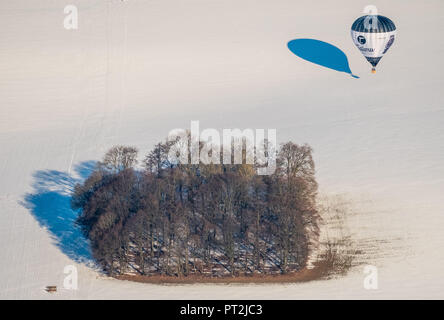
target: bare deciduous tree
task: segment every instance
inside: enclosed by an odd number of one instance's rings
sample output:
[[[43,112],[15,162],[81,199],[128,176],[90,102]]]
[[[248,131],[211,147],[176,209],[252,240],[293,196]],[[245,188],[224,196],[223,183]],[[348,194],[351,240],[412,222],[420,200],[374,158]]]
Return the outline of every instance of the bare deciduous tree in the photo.
[[[137,162],[137,155],[138,151],[135,147],[127,146],[123,146],[119,145],[111,148],[105,155],[102,162],[103,165],[110,170],[117,172],[130,168],[135,166]]]

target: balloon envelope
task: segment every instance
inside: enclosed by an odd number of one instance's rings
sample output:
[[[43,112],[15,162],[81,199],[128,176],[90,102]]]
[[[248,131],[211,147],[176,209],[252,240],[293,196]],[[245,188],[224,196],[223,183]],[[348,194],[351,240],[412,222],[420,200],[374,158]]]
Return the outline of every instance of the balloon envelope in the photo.
[[[377,65],[385,53],[387,52],[394,42],[396,34],[396,26],[389,18],[379,15],[367,15],[359,18],[354,22],[351,28],[351,36],[353,41],[357,47],[373,67]]]

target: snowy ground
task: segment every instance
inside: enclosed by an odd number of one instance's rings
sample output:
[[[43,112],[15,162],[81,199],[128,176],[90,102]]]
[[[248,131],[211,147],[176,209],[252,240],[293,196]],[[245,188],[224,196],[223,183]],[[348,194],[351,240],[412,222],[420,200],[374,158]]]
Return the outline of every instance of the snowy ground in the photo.
[[[76,298],[142,298],[179,299],[242,298],[246,299],[353,298],[444,298],[444,232],[444,165],[444,112],[442,86],[444,44],[442,40],[444,3],[440,0],[418,1],[306,0],[223,0],[219,1],[193,0],[62,1],[50,0],[30,1],[17,0],[0,2],[0,223],[0,298]],[[383,256],[372,262],[379,267],[379,290],[366,290],[363,286],[364,273],[359,269],[340,279],[302,284],[274,285],[202,285],[162,286],[132,283],[103,278],[84,264],[75,262],[69,253],[82,251],[68,242],[76,236],[70,233],[67,188],[85,173],[77,169],[84,161],[99,160],[106,149],[115,144],[135,145],[145,152],[174,128],[189,128],[191,120],[199,120],[202,128],[276,128],[279,141],[307,142],[314,147],[318,181],[323,195],[340,194],[351,201],[355,213],[352,226],[356,237],[394,240]],[[354,46],[349,35],[350,26],[366,4],[376,4],[380,13],[393,19],[398,28],[397,41],[380,63],[376,75],[370,75],[370,66]],[[347,54],[351,69],[360,79],[301,60],[287,49],[286,42],[299,38],[311,38],[333,43]],[[61,290],[50,296],[43,290],[46,285],[63,286],[64,266],[75,264],[79,271],[79,288],[75,291]],[[73,3],[79,8],[79,30],[63,29],[63,7]],[[63,235],[63,244],[52,238],[50,234]]]

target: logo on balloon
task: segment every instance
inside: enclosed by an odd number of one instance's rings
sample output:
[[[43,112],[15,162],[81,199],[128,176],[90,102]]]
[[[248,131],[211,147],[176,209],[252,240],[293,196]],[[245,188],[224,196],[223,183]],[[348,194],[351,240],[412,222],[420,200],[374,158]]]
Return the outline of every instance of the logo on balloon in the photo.
[[[393,43],[395,39],[394,35],[391,35],[389,40],[387,44],[386,45],[385,50],[384,48],[383,54],[385,54],[391,46]]]
[[[364,36],[361,35],[357,37],[357,41],[361,44],[364,45],[366,42],[366,40]]]

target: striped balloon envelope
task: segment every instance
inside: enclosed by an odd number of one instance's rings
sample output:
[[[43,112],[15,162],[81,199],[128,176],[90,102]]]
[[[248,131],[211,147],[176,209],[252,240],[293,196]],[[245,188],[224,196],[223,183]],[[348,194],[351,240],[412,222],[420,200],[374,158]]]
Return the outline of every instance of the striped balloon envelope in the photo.
[[[353,42],[368,61],[373,66],[372,73],[376,73],[376,66],[384,55],[387,52],[394,42],[396,34],[396,27],[392,20],[383,16],[375,14],[369,14],[371,15],[366,15],[359,18],[354,22],[351,28],[351,34]]]

